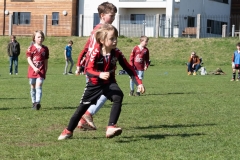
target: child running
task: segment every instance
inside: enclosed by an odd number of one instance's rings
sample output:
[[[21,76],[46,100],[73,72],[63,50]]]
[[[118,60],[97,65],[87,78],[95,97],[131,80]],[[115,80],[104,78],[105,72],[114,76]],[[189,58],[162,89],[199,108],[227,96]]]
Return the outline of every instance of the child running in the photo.
[[[130,58],[130,65],[133,66],[139,78],[140,79],[142,80],[144,76],[144,71],[146,71],[148,67],[150,62],[149,59],[149,51],[147,47],[146,47],[148,43],[149,39],[147,36],[141,36],[140,39],[140,43],[139,45],[134,47],[131,53]],[[132,79],[130,77],[130,91],[129,95],[132,96],[134,96],[134,83]],[[138,96],[140,96],[140,90],[137,90],[135,95]]]
[[[98,45],[96,42],[94,34],[96,30],[100,28],[103,24],[112,24],[115,18],[115,14],[117,13],[117,9],[116,6],[111,3],[107,2],[102,2],[98,7],[98,15],[99,13],[100,22],[93,30],[83,49],[80,53],[78,58],[77,65],[76,75],[78,75],[80,72],[81,60],[82,62],[83,58],[89,50],[91,50],[92,47],[90,46]],[[103,94],[98,100],[96,104],[91,105],[84,115],[82,117],[78,124],[78,128],[85,130],[96,130],[96,127],[93,121],[93,117],[92,116],[97,113],[97,112],[104,104],[107,100],[107,99]],[[88,82],[88,78],[86,74],[86,82]]]
[[[37,110],[39,110],[41,106],[40,101],[41,103],[42,93],[42,87],[43,83],[46,78],[46,74],[48,67],[49,51],[47,46],[45,46],[42,44],[45,38],[43,32],[39,30],[38,30],[33,33],[33,37],[32,38],[34,42],[34,44],[29,47],[26,53],[27,59],[29,65],[28,70],[28,76],[31,89],[30,93],[32,101],[32,109]]]
[[[238,79],[237,77],[236,81],[239,81],[240,79],[240,43],[239,41],[236,45],[237,50],[235,51],[234,52],[234,53],[232,57],[232,68],[233,70],[232,77],[231,81],[235,81],[236,76],[236,70],[238,70]]]
[[[120,50],[116,48],[117,44],[118,31],[115,27],[110,24],[104,24],[100,29],[96,31],[95,36],[96,41],[98,45],[93,46],[92,50],[88,51],[87,55],[90,58],[87,58],[86,69],[85,71],[89,78],[89,80],[84,90],[84,92],[79,105],[77,109],[71,118],[67,128],[66,127],[58,138],[58,140],[62,140],[67,139],[73,136],[73,132],[77,125],[79,120],[83,115],[91,104],[95,104],[99,98],[102,94],[112,101],[113,103],[107,128],[106,135],[107,138],[112,138],[121,134],[122,133],[122,129],[116,126],[121,110],[123,95],[123,93],[116,82],[115,76],[116,62],[119,61],[119,63],[127,72],[135,82],[138,86],[139,91],[144,94],[145,89],[141,81],[132,67],[128,63]]]

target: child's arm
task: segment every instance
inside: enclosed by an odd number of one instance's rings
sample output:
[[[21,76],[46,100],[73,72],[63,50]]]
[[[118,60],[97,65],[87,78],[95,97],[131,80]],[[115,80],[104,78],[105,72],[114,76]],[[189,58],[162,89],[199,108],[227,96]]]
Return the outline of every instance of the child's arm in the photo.
[[[119,63],[122,67],[129,75],[136,85],[138,85],[142,84],[142,82],[138,77],[133,67],[129,64],[124,56],[120,50],[116,49],[116,54],[120,55],[118,57]]]
[[[27,57],[27,60],[29,64],[33,69],[35,73],[37,73],[41,71],[34,65],[32,60],[31,57]]]
[[[81,64],[80,64],[83,58],[86,54],[88,52],[88,48],[90,41],[90,37],[89,37],[85,45],[83,50],[79,53],[78,59],[76,65],[78,70],[78,67],[80,71],[80,68]]]
[[[95,52],[93,51],[89,57],[86,62],[85,69],[86,74],[90,77],[98,77],[100,76],[100,72],[96,71],[96,63],[98,59],[100,52]]]
[[[66,45],[64,52],[64,56],[66,61],[67,59],[67,54],[66,56],[67,49],[66,51],[67,47]]]
[[[144,70],[148,70],[146,69],[148,68],[150,63],[149,60],[149,50],[147,49],[145,60],[145,65]]]
[[[45,71],[47,74],[48,64],[48,59],[46,59],[45,61],[44,59]]]
[[[134,47],[130,55],[130,57],[129,64],[134,67],[134,63],[135,53],[135,48],[137,47]]]
[[[120,51],[120,55],[118,59],[119,61],[119,63],[122,67],[129,75],[135,84],[137,85],[138,89],[142,94],[145,93],[145,88],[143,84],[142,85],[142,80],[139,79],[137,74],[136,74],[135,70],[127,61],[122,53]]]
[[[234,64],[235,60],[235,54],[233,54],[232,59],[232,68],[235,69],[235,62]]]
[[[11,47],[9,42],[7,49],[8,54],[9,58],[11,56],[10,51],[10,47]]]
[[[49,52],[49,50],[46,46],[45,57],[44,63],[45,67],[45,71],[47,74],[48,66]]]

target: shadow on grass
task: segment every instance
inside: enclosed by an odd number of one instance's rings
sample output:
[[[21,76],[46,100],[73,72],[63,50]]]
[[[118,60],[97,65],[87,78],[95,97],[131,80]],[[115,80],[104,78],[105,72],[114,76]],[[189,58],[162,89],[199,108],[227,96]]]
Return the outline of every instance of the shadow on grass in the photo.
[[[174,92],[172,93],[151,93],[153,94],[149,93],[151,94],[145,94],[148,95],[171,95],[184,94],[197,94],[194,92]],[[142,96],[142,95],[141,94],[141,96]]]
[[[135,129],[143,129],[158,128],[173,128],[188,127],[192,127],[207,126],[213,126],[217,124],[208,123],[210,124],[183,124],[169,125],[154,125],[143,127],[135,127]]]
[[[0,98],[0,100],[9,100],[22,99],[29,99],[27,98]]]
[[[124,138],[124,141],[123,139],[119,140],[117,140],[117,142],[122,143],[127,143],[135,141],[138,141],[138,138],[145,138],[149,140],[156,139],[154,140],[159,139],[164,139],[168,137],[180,137],[185,138],[194,136],[198,136],[207,135],[203,133],[192,133],[190,134],[186,133],[182,133],[180,134],[158,134],[146,135],[136,136],[138,137],[134,136],[135,137],[131,136],[124,136],[120,138]]]
[[[162,139],[168,137],[174,137],[175,136],[184,138],[187,137],[197,136],[206,135],[202,133],[191,133],[193,134],[184,133],[182,134],[161,134],[147,135],[139,136],[141,137],[149,139],[149,140],[154,139]]]
[[[0,110],[9,110],[11,108],[0,108]]]
[[[46,110],[53,110],[66,109],[77,109],[79,107],[77,106],[67,106],[65,107],[56,107],[46,108]]]

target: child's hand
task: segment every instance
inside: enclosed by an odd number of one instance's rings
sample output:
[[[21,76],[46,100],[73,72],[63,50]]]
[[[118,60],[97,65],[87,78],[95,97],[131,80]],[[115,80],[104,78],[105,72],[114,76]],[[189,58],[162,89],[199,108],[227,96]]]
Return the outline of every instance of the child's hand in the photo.
[[[193,63],[192,67],[193,69],[195,65]]]
[[[35,67],[34,70],[34,71],[37,75],[40,71],[39,69]]]
[[[145,86],[144,88],[143,84],[139,85],[138,86],[138,92],[139,90],[142,94],[145,93]]]
[[[144,68],[145,72],[147,70],[147,66],[145,66]]]
[[[109,79],[110,75],[110,73],[108,72],[101,72],[99,76],[100,78],[105,80]]]

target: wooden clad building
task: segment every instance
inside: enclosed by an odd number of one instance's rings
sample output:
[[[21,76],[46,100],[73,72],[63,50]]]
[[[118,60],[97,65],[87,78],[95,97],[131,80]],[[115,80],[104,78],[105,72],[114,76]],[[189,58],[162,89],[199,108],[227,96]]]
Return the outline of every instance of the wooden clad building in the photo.
[[[78,8],[78,0],[0,0],[0,13],[3,13],[0,17],[0,35],[10,35],[8,34],[17,35],[32,35],[33,31],[38,30],[42,30],[48,36],[71,36],[77,34],[77,28],[78,20],[77,16]]]

